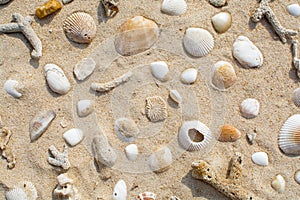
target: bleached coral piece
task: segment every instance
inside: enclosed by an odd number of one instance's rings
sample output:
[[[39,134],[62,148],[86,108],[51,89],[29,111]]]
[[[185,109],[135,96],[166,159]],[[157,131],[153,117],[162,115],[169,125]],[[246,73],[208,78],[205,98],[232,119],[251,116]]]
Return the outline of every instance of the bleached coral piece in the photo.
[[[64,145],[64,151],[61,153],[58,151],[54,145],[51,145],[49,148],[49,150],[54,157],[55,158],[51,157],[48,158],[48,162],[52,165],[56,166],[61,167],[66,170],[70,168],[70,163],[68,159],[68,149],[67,145]]]
[[[54,195],[61,197],[61,199],[68,200],[80,200],[81,198],[80,194],[79,194],[77,189],[73,184],[73,180],[69,178],[68,178],[66,174],[59,174],[61,175],[57,176],[58,184],[56,188],[54,190]]]
[[[12,132],[6,128],[4,127],[3,127],[0,133],[0,149],[2,153],[2,157],[6,159],[8,164],[7,165],[8,168],[11,169],[15,167],[16,162],[16,158],[11,149],[9,148],[8,147],[8,143],[12,135]]]

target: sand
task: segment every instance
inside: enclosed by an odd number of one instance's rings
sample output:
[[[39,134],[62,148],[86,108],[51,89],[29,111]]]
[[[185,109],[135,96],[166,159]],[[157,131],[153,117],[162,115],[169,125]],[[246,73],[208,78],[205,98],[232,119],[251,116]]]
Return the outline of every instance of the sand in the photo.
[[[141,137],[136,142],[142,154],[141,159],[142,166],[120,159],[112,169],[99,169],[95,164],[90,148],[90,142],[94,132],[86,132],[86,138],[81,144],[69,149],[69,159],[72,167],[66,172],[73,180],[83,199],[111,199],[112,189],[119,179],[124,179],[128,188],[128,199],[134,199],[140,192],[151,191],[157,194],[157,199],[167,199],[174,194],[184,200],[191,199],[226,199],[223,195],[210,186],[192,178],[190,170],[192,161],[202,159],[207,161],[225,178],[229,160],[237,150],[245,156],[243,174],[240,184],[246,189],[265,199],[296,199],[300,197],[299,186],[293,179],[295,171],[300,168],[299,158],[286,156],[279,151],[277,140],[280,128],[288,117],[299,112],[299,108],[294,105],[291,99],[292,92],[300,85],[292,65],[291,42],[282,45],[266,19],[256,25],[249,21],[250,14],[257,6],[257,2],[232,0],[222,9],[215,8],[203,0],[194,1],[188,0],[188,12],[181,17],[169,16],[160,12],[161,1],[142,0],[138,1],[122,0],[119,7],[120,11],[113,19],[104,18],[104,11],[98,0],[81,1],[75,0],[55,14],[41,20],[35,17],[32,26],[43,43],[43,57],[38,61],[32,60],[30,56],[31,48],[25,37],[20,34],[0,35],[0,85],[4,85],[6,80],[15,79],[24,85],[23,96],[19,99],[12,98],[2,89],[0,93],[1,106],[0,113],[4,125],[14,132],[9,144],[17,157],[17,164],[13,170],[7,169],[5,159],[0,160],[0,181],[3,187],[0,191],[1,200],[5,196],[5,186],[10,188],[24,180],[30,181],[37,187],[39,199],[52,199],[52,193],[57,183],[56,177],[65,171],[47,164],[48,148],[53,144],[61,151],[65,143],[61,134],[74,127],[105,133],[113,147],[121,154],[127,144],[119,140],[113,129],[114,121],[121,116],[131,117],[141,130]],[[155,47],[143,53],[130,57],[121,57],[115,58],[113,54],[100,52],[105,48],[112,49],[109,43],[118,31],[121,24],[128,19],[138,15],[142,15],[156,21],[171,37],[164,36],[167,41],[176,38],[169,44],[162,39],[158,45],[160,49]],[[241,130],[242,138],[233,143],[224,143],[216,142],[202,152],[183,152],[176,142],[177,132],[182,120],[197,119],[211,127],[214,135],[218,135],[217,127],[225,123],[230,124]],[[67,15],[78,10],[85,10],[95,19],[97,26],[97,35],[90,45],[81,45],[68,41],[62,30],[62,24]],[[180,39],[187,27],[199,27],[207,29],[215,39],[215,47],[209,55],[196,61],[190,58],[177,56],[182,52]],[[247,36],[263,53],[264,63],[260,69],[243,69],[232,56],[232,44],[239,35]],[[212,65],[219,60],[229,61],[234,65],[239,81],[226,92],[219,92],[211,89],[205,79],[209,74]],[[51,92],[45,81],[43,68],[46,63],[55,63],[63,68],[72,85],[72,90],[66,95],[58,95]],[[144,113],[145,97],[159,95],[168,101],[169,117],[165,122],[149,123]],[[173,163],[168,171],[158,174],[149,171],[145,164],[148,155],[157,149],[166,145],[173,149]],[[35,114],[44,110],[54,110],[57,115],[50,127],[36,142],[30,143],[29,134],[29,123]],[[95,95],[88,91],[90,83],[94,81],[100,82],[109,81],[130,70],[136,74],[131,85],[131,93],[125,84],[108,93]],[[1,7],[0,23],[9,23],[13,13],[18,12],[24,16],[29,15],[34,16],[35,10],[44,1],[14,0],[10,3]],[[97,70],[86,82],[78,83],[73,76],[73,66],[87,56],[95,56],[97,63]],[[299,19],[288,14],[286,6],[296,1],[282,0],[269,3],[283,26],[295,30],[299,30]],[[172,72],[172,80],[162,84],[149,75],[149,63],[162,59],[168,63]],[[211,17],[222,10],[229,11],[233,18],[232,27],[225,34],[217,34],[211,24]],[[259,115],[255,119],[247,120],[239,114],[239,104],[246,98],[255,98],[260,102],[261,108]],[[78,99],[94,98],[96,111],[82,122],[77,116],[75,106]],[[179,83],[180,71],[190,67],[199,68],[201,74],[194,85],[186,86]],[[169,88],[175,88],[182,92],[187,103],[177,108],[172,101],[167,100]],[[280,172],[286,180],[286,189],[281,195],[273,190],[270,184],[273,177]],[[255,165],[251,160],[251,155],[259,150],[269,154],[269,165],[265,167]],[[253,145],[247,144],[246,133],[256,130],[257,138]]]

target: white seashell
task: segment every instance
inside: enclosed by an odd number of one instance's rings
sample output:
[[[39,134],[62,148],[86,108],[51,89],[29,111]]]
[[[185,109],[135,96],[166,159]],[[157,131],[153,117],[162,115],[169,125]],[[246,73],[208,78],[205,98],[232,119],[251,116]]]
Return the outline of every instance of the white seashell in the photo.
[[[126,156],[128,159],[128,160],[132,161],[136,160],[136,159],[138,155],[138,149],[137,145],[133,144],[131,144],[125,147],[125,152]]]
[[[236,40],[233,45],[233,55],[243,67],[247,67],[251,68],[256,67],[261,67],[263,63],[263,56],[261,52],[247,37],[243,36],[239,36]]]
[[[272,188],[276,191],[280,193],[283,193],[285,189],[286,183],[285,179],[281,176],[283,175],[277,174],[279,175],[276,175],[273,179],[271,183]]]
[[[268,164],[268,155],[264,152],[257,152],[252,155],[252,160],[255,164],[263,166],[267,166]]]
[[[160,173],[167,170],[170,166],[172,163],[172,155],[170,149],[166,147],[165,147],[161,149],[160,149],[152,154],[151,155],[149,159],[149,166],[151,170],[155,172]]]
[[[200,28],[188,28],[185,33],[183,40],[183,44],[186,51],[191,55],[195,57],[201,57],[207,55],[213,49],[214,45],[214,41],[213,37],[207,30]]]
[[[155,200],[156,198],[156,194],[155,194],[152,192],[142,192],[144,193],[140,193],[137,198],[139,200]]]
[[[298,88],[294,90],[292,95],[292,99],[294,103],[297,107],[300,107],[300,88]]]
[[[295,173],[294,178],[297,183],[300,184],[300,170],[297,170]]]
[[[292,5],[288,5],[287,8],[288,12],[293,16],[298,17],[300,14],[300,8],[299,4],[290,4]]]
[[[86,79],[86,78],[92,74],[96,66],[96,62],[91,58],[85,58],[80,61],[80,62],[75,65],[74,72],[76,79],[81,81]]]
[[[166,79],[166,75],[168,74],[169,70],[167,63],[166,63],[163,61],[159,61],[157,62],[153,62],[150,64],[151,68],[152,75],[156,78],[162,81],[165,81]]]
[[[182,103],[182,98],[178,91],[176,90],[170,90],[170,94],[169,94],[172,100],[178,104]]]
[[[23,182],[20,182],[12,189],[7,192],[5,196],[7,200],[36,200],[38,197],[36,189],[34,185],[30,182],[26,181],[21,181]]]
[[[63,4],[67,4],[73,1],[74,0],[62,0],[63,2]]]
[[[278,139],[278,144],[283,153],[290,155],[300,155],[300,114],[296,114],[288,118],[287,120],[282,127],[279,134]]]
[[[197,78],[198,73],[197,69],[191,68],[184,70],[181,74],[181,81],[186,84],[191,84],[195,82]]]
[[[213,85],[219,89],[223,90],[227,89],[236,83],[237,79],[237,77],[234,68],[229,62],[223,61],[218,61],[214,66],[212,80]]]
[[[230,13],[226,12],[220,12],[212,17],[212,23],[215,30],[219,33],[223,33],[227,31],[231,26],[232,22],[232,18]]]
[[[136,138],[139,133],[139,130],[137,126],[134,121],[128,118],[120,118],[116,120],[114,125],[114,129],[118,136],[120,140],[127,142],[131,142]]]
[[[83,139],[84,138],[84,134],[83,134],[82,130],[76,128],[72,128],[74,129],[71,129],[65,132],[63,135],[64,140],[71,146],[75,146],[80,143]]]
[[[29,128],[30,138],[31,142],[35,141],[36,140],[44,133],[56,116],[55,112],[50,110],[51,111],[42,112],[38,114],[30,121]]]
[[[119,180],[115,186],[113,192],[113,199],[116,200],[126,200],[127,194],[127,188],[126,184],[124,180]]]
[[[153,96],[151,97],[147,97],[146,100],[146,115],[151,122],[155,122],[162,121],[166,119],[168,114],[167,113],[167,105],[163,98],[159,96]]]
[[[12,189],[7,192],[6,192],[5,196],[6,200],[28,200],[27,197],[26,193],[25,192],[22,188],[14,188]]]
[[[177,16],[182,15],[186,12],[187,8],[187,4],[186,4],[185,0],[163,0],[162,7],[161,6],[161,11],[169,15]]]
[[[92,17],[87,13],[80,11],[76,11],[78,12],[75,12],[69,16],[68,16],[64,22],[63,27],[65,33],[68,38],[73,41],[79,43],[89,43],[93,40],[96,35],[97,28],[95,23]]]
[[[65,94],[70,90],[71,86],[69,81],[61,68],[54,64],[46,64],[44,68],[46,79],[49,86],[52,91],[57,93],[60,94]]]
[[[4,88],[6,92],[10,95],[15,98],[20,98],[22,95],[18,90],[22,88],[18,81],[14,80],[7,80],[4,85]]]
[[[251,98],[247,98],[249,99],[246,99],[241,103],[240,108],[241,115],[246,118],[249,119],[256,117],[258,115],[260,106],[259,102],[255,99]]]
[[[94,137],[92,143],[92,148],[94,155],[95,158],[99,166],[100,164],[104,165],[108,167],[112,167],[115,163],[117,159],[117,156],[114,150],[108,141],[106,137],[103,133],[102,133],[97,136]]]
[[[178,134],[178,139],[179,143],[185,150],[192,151],[198,151],[205,148],[210,143],[212,139],[212,135],[210,129],[204,124],[199,121],[187,121],[182,124]]]
[[[78,100],[77,107],[78,116],[81,117],[85,117],[92,113],[94,110],[94,101],[90,100],[80,100],[79,102]]]

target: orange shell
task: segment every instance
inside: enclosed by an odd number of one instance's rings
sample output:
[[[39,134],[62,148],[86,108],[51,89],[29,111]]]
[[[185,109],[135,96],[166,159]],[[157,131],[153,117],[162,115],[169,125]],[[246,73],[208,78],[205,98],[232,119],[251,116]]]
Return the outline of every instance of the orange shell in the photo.
[[[229,125],[226,124],[221,127],[221,133],[218,140],[222,142],[234,142],[238,140],[241,136],[241,132],[237,129],[234,127],[230,125]]]
[[[62,4],[59,1],[55,0],[50,0],[38,8],[36,10],[36,16],[40,19],[41,19],[53,13],[62,8]]]

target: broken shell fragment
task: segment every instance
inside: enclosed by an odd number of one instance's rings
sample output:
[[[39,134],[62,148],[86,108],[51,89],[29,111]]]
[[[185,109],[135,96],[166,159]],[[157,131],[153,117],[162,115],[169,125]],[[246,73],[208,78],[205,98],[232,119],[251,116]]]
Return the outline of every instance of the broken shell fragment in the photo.
[[[162,6],[161,9],[162,12],[168,14],[168,15],[177,16],[182,15],[186,12],[187,8],[187,4],[185,0],[163,0]]]
[[[262,166],[267,166],[268,164],[268,155],[264,152],[257,152],[253,154],[252,157],[252,161],[256,164]]]
[[[117,156],[114,150],[107,139],[105,135],[101,133],[97,136],[93,138],[92,145],[92,147],[95,159],[99,166],[100,165],[101,167],[101,164],[106,166],[107,167],[112,167],[115,163],[117,159]]]
[[[76,79],[82,81],[84,80],[92,74],[96,66],[96,62],[91,58],[85,58],[80,61],[80,62],[76,64],[74,68],[74,72]]]
[[[250,145],[254,144],[255,139],[257,134],[255,132],[251,132],[247,134],[247,139]]]
[[[247,119],[255,118],[258,115],[260,106],[259,102],[255,99],[251,98],[250,98],[243,100],[243,101],[240,106],[240,111],[242,116]]]
[[[231,26],[232,22],[232,18],[230,13],[226,12],[220,12],[212,17],[212,23],[215,30],[219,33],[223,33],[227,31]]]
[[[64,133],[63,136],[64,140],[71,146],[72,146],[72,147],[77,145],[78,144],[83,140],[84,136],[83,131],[79,129],[75,128],[74,128],[72,129],[71,129]]]
[[[151,122],[155,122],[162,121],[166,119],[168,114],[167,111],[167,105],[163,98],[159,96],[153,96],[151,97],[147,97],[146,100],[146,104],[145,109],[146,115]]]
[[[73,41],[79,43],[91,43],[91,41],[95,38],[97,29],[93,18],[87,13],[80,11],[76,12],[75,12],[69,16],[68,16],[64,22],[63,27],[65,33],[68,38]]]
[[[36,16],[40,19],[41,19],[53,13],[62,8],[62,4],[59,1],[55,0],[50,0],[44,4],[36,9]]]
[[[236,128],[230,125],[226,125],[228,124],[221,126],[221,133],[218,140],[222,142],[234,142],[238,140],[241,136],[241,132]]]
[[[20,98],[22,95],[18,90],[22,88],[18,81],[14,80],[7,80],[4,85],[4,88],[6,92],[10,95],[15,98]]]
[[[157,173],[160,173],[165,171],[170,168],[170,167],[172,163],[172,155],[170,150],[168,147],[164,147],[164,148],[158,150],[152,154],[151,155],[149,159],[149,166],[151,170]]]
[[[117,134],[120,140],[127,142],[131,142],[136,138],[139,133],[139,130],[135,122],[132,120],[128,118],[120,118],[116,120],[114,125],[114,129]]]
[[[125,153],[128,160],[132,161],[136,160],[136,159],[138,155],[138,149],[137,145],[133,144],[131,144],[125,147]]]
[[[285,189],[286,183],[285,179],[281,176],[283,175],[277,174],[279,175],[276,175],[273,179],[271,183],[272,188],[279,193],[283,193]]]
[[[52,112],[50,109],[50,111],[42,112],[38,114],[30,121],[29,128],[30,138],[31,142],[34,142],[36,140],[44,133],[56,116],[56,115],[53,110]]]
[[[159,36],[159,29],[156,23],[153,21],[142,16],[137,16],[131,19],[130,19],[124,23],[121,27],[121,33],[116,36],[115,41],[115,47],[118,53],[124,56],[128,56],[140,53],[150,48],[157,40]]]
[[[192,84],[196,81],[198,73],[197,69],[191,68],[184,70],[181,74],[181,81],[186,84]]]
[[[142,192],[144,193],[140,193],[137,198],[139,200],[155,200],[156,198],[156,194],[155,194],[152,192]]]
[[[214,46],[214,39],[212,35],[206,30],[201,28],[188,28],[185,33],[183,40],[183,44],[185,49],[191,56],[198,57],[202,57],[210,53]]]
[[[169,69],[167,63],[163,61],[159,61],[157,62],[153,62],[150,64],[152,75],[156,78],[162,81],[166,81],[166,77],[169,71]]]
[[[85,117],[91,114],[94,110],[94,101],[90,100],[80,100],[79,102],[78,100],[77,107],[78,116],[81,117]]]
[[[176,90],[170,90],[170,91],[169,95],[172,100],[178,104],[182,103],[182,98],[178,91]]]
[[[126,184],[124,180],[119,180],[115,186],[113,190],[113,195],[112,195],[114,200],[126,200],[127,196],[127,188]]]
[[[114,17],[119,11],[118,7],[119,3],[119,0],[101,0],[102,3],[104,7],[106,16],[109,17]]]
[[[222,89],[227,89],[233,85],[237,82],[237,77],[235,71],[233,67],[229,62],[223,61],[218,61],[214,66],[212,80],[213,85],[219,89],[224,90]]]

